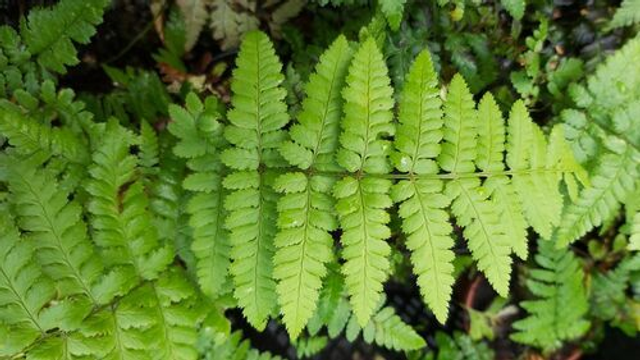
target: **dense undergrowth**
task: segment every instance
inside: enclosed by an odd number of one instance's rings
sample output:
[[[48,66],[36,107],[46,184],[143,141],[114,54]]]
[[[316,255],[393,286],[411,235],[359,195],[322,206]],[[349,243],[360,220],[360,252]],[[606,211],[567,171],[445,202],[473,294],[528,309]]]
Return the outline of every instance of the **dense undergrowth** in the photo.
[[[640,1],[607,2],[358,0],[278,1],[193,0],[153,1],[65,0],[33,7],[1,2],[0,56],[0,359],[233,359],[378,357],[420,359],[576,359],[581,357],[622,358],[600,347],[614,333],[622,332],[631,342],[640,328],[640,76]]]

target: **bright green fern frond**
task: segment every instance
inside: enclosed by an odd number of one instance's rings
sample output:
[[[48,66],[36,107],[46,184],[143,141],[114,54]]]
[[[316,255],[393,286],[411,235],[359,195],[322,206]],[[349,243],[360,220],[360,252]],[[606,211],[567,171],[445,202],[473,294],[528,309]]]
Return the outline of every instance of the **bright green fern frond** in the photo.
[[[438,157],[438,163],[443,170],[453,173],[467,173],[474,172],[475,168],[473,161],[476,157],[477,114],[474,108],[475,104],[471,94],[463,78],[460,74],[456,74],[449,85],[446,99],[444,105],[444,131],[443,136],[444,140],[441,151]]]
[[[61,73],[66,72],[65,66],[75,65],[79,62],[73,42],[87,44],[95,32],[95,27],[102,22],[102,16],[105,8],[111,3],[107,0],[64,0],[51,8],[35,9],[30,12],[21,29],[21,34],[31,54],[37,56],[39,64],[48,69]]]
[[[108,266],[121,265],[129,266],[135,275],[147,279],[154,279],[173,259],[173,249],[169,246],[160,247],[157,233],[151,225],[151,220],[148,201],[141,182],[135,179],[135,172],[137,168],[137,158],[130,154],[130,148],[135,140],[133,135],[112,120],[107,125],[102,143],[97,148],[93,156],[94,163],[89,170],[91,178],[86,187],[92,198],[88,205],[89,210],[93,215],[92,226],[95,231],[94,240],[101,250],[102,256]]]
[[[538,299],[521,302],[522,307],[530,314],[527,318],[514,322],[513,327],[518,331],[511,336],[515,341],[535,346],[550,351],[560,348],[563,341],[573,340],[583,335],[588,329],[590,325],[584,318],[588,310],[588,301],[585,288],[583,271],[580,263],[570,251],[556,249],[551,241],[540,241],[539,246],[539,252],[536,256],[536,261],[541,268],[532,271],[527,286]]]
[[[41,319],[41,311],[46,304],[54,298],[55,288],[52,280],[43,274],[35,258],[35,250],[30,241],[21,238],[7,210],[0,210],[0,328],[5,328],[8,334],[0,348],[0,356],[6,356],[20,352],[25,347],[44,334],[50,328]]]
[[[31,237],[39,259],[46,273],[55,281],[58,291],[63,295],[84,294],[97,303],[98,295],[94,287],[102,274],[103,266],[94,252],[93,246],[87,237],[85,225],[81,218],[81,208],[75,201],[69,202],[67,193],[59,190],[56,181],[45,171],[37,171],[33,165],[26,162],[12,167],[8,183],[12,194],[11,200],[15,207],[20,228]]]
[[[343,91],[345,115],[342,122],[341,147],[338,153],[338,163],[350,172],[357,172],[357,177],[348,176],[339,181],[334,188],[334,195],[338,200],[336,206],[343,232],[341,239],[344,249],[342,256],[346,261],[342,268],[352,307],[361,326],[366,325],[381,297],[382,285],[387,278],[390,270],[390,265],[387,258],[391,249],[385,240],[390,236],[390,230],[386,225],[389,221],[389,214],[384,210],[392,205],[389,195],[391,181],[372,177],[360,178],[361,173],[380,174],[388,173],[390,168],[387,158],[390,148],[389,143],[379,137],[394,132],[391,109],[393,107],[392,92],[386,66],[374,40],[370,39],[363,43],[355,55],[347,79],[347,87]]]
[[[344,85],[346,74],[352,55],[352,50],[344,36],[339,36],[328,50],[322,55],[314,73],[305,87],[306,97],[302,105],[302,110],[298,116],[298,122],[292,126],[289,131],[292,141],[284,143],[281,149],[281,153],[289,163],[302,169],[312,167],[319,170],[327,171],[336,169],[334,153],[338,145],[339,121],[342,114],[342,102],[341,91]]]
[[[399,214],[403,219],[403,230],[407,236],[407,247],[411,252],[411,259],[423,297],[441,323],[446,321],[454,280],[452,262],[454,255],[451,249],[454,243],[451,234],[452,229],[445,209],[451,201],[442,194],[443,182],[439,180],[417,180],[411,176],[410,180],[401,180],[393,187],[391,195],[395,202],[401,202]],[[428,51],[424,50],[416,59],[409,72],[402,95],[400,105],[399,125],[396,134],[394,160],[397,170],[408,172],[413,175],[435,174],[439,171],[435,159],[440,151],[439,143],[442,138],[442,115],[437,79]]]
[[[425,50],[419,54],[409,71],[401,97],[399,108],[399,120],[400,124],[397,129],[394,145],[397,150],[392,156],[395,166],[399,171],[420,174],[437,174],[438,168],[435,159],[440,152],[440,142],[443,136],[442,125],[443,125],[441,103],[437,78],[429,52]]]
[[[463,233],[467,241],[473,257],[478,263],[478,269],[484,273],[493,287],[501,296],[507,297],[511,270],[511,247],[500,218],[499,207],[495,206],[488,198],[489,194],[488,190],[480,186],[478,179],[453,180],[446,186],[446,192],[453,201],[451,209],[457,220],[458,224],[464,227]]]
[[[564,247],[576,239],[584,235],[592,228],[600,225],[620,208],[622,202],[626,200],[626,195],[632,193],[635,186],[635,182],[640,174],[639,166],[640,154],[629,145],[622,154],[608,154],[602,157],[594,175],[591,179],[591,186],[583,189],[578,199],[565,210],[560,226],[553,236],[559,247]]]
[[[141,120],[140,127],[139,145],[140,149],[139,158],[139,163],[144,174],[148,176],[156,174],[159,169],[157,167],[159,163],[159,150],[158,137],[153,127],[146,120]]]
[[[288,136],[282,129],[289,120],[284,99],[287,93],[281,86],[284,77],[281,73],[282,66],[267,36],[260,32],[249,32],[243,41],[236,63],[232,85],[232,110],[227,114],[231,124],[225,128],[225,137],[233,145],[222,153],[222,159],[227,166],[235,171],[225,178],[225,187],[233,192],[225,198],[225,207],[229,212],[224,225],[230,230],[231,256],[233,260],[231,271],[235,285],[235,296],[249,322],[258,329],[263,329],[276,306],[275,282],[273,278],[273,241],[276,231],[276,206],[277,196],[271,188],[275,174],[268,171],[258,172],[261,167],[276,167],[284,165],[277,148]]]

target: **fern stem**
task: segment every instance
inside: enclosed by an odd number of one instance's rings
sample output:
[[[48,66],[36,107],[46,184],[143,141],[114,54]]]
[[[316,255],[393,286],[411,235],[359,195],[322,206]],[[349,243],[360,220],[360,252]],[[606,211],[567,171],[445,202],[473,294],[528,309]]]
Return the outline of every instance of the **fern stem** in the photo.
[[[419,180],[455,180],[471,178],[488,178],[498,176],[512,176],[538,174],[551,173],[574,173],[576,169],[553,168],[555,169],[528,169],[516,170],[494,171],[485,171],[469,173],[454,173],[432,174],[416,174],[406,173],[384,174],[379,174],[365,173],[361,171],[355,174],[347,172],[327,171],[317,171],[307,172],[310,174],[315,174],[329,177],[342,178],[346,176],[355,176],[359,179],[370,177],[397,180],[408,180],[412,181]]]

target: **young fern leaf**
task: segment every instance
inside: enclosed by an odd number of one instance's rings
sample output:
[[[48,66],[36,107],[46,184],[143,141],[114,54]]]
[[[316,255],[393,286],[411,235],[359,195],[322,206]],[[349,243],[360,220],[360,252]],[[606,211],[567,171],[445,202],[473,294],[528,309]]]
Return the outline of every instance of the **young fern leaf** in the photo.
[[[226,279],[230,263],[229,258],[229,250],[230,246],[227,231],[224,227],[224,219],[226,215],[223,204],[226,193],[222,185],[224,171],[218,149],[223,144],[222,129],[218,121],[220,116],[217,109],[217,101],[212,97],[207,98],[204,104],[191,92],[186,99],[186,108],[170,104],[169,111],[172,121],[167,129],[179,140],[172,150],[176,156],[188,159],[187,166],[193,171],[184,180],[183,187],[195,193],[188,203],[186,211],[190,214],[189,224],[193,230],[193,241],[190,247],[197,258],[196,262],[198,281],[203,292],[212,299],[217,298]]]
[[[411,252],[411,260],[423,298],[442,324],[446,321],[454,280],[452,262],[455,256],[451,250],[454,243],[451,233],[452,229],[445,209],[449,204],[450,200],[442,194],[443,181],[438,179],[428,180],[418,180],[414,176],[438,174],[438,166],[434,160],[440,151],[439,143],[442,138],[442,114],[437,77],[428,51],[424,50],[418,56],[411,67],[405,84],[400,103],[399,124],[394,144],[397,151],[392,156],[397,170],[410,173],[410,180],[400,180],[392,189],[391,196],[395,202],[400,202],[399,214],[403,219],[402,229],[407,236],[407,247]]]
[[[365,174],[386,174],[391,170],[386,158],[390,149],[388,141],[382,140],[381,136],[394,134],[392,116],[393,99],[388,72],[381,53],[376,44],[374,39],[370,38],[362,44],[354,56],[346,81],[347,86],[342,93],[345,101],[340,146],[336,160],[342,167],[353,174],[337,182],[334,188],[334,196],[338,199],[336,208],[343,231],[341,241],[344,248],[343,255],[345,263],[342,268],[351,303],[359,324],[364,327],[371,317],[376,306],[380,300],[383,283],[388,277],[390,270],[388,256],[391,250],[385,240],[391,235],[387,225],[390,215],[384,210],[392,205],[389,195],[391,184],[389,180],[372,177],[361,177]]]
[[[540,269],[533,270],[527,285],[529,289],[538,299],[521,302],[522,307],[529,312],[529,316],[514,323],[513,327],[518,331],[511,336],[513,340],[541,348],[546,351],[556,350],[562,346],[562,341],[573,340],[583,335],[588,329],[591,324],[584,318],[587,313],[589,306],[584,284],[584,276],[580,263],[571,251],[555,249],[552,241],[540,241],[539,246],[539,252],[535,257]]]
[[[231,255],[232,260],[231,271],[236,286],[234,294],[250,323],[258,329],[263,329],[269,316],[274,312],[277,300],[272,262],[274,237],[276,232],[276,195],[271,188],[274,176],[272,171],[262,171],[264,167],[271,168],[284,165],[277,148],[286,138],[286,134],[282,129],[288,122],[287,108],[284,102],[286,91],[280,86],[285,77],[281,74],[282,66],[267,35],[260,32],[250,32],[246,36],[241,46],[234,71],[232,109],[227,115],[231,124],[225,130],[225,138],[233,145],[222,153],[222,161],[234,171],[225,178],[224,186],[233,192],[225,199],[225,207],[229,212],[225,224],[230,231]]]
[[[93,196],[87,207],[93,216],[91,223],[94,230],[93,240],[101,250],[101,254],[107,266],[123,266],[129,269],[132,277],[139,277],[143,279],[155,279],[173,259],[173,249],[169,246],[160,246],[157,233],[151,225],[149,206],[141,181],[135,179],[138,159],[130,153],[130,148],[135,141],[134,135],[120,126],[114,121],[110,121],[106,127],[103,141],[97,148],[93,155],[94,162],[89,171],[91,178],[86,186],[87,191]]]
[[[2,347],[0,347],[0,356],[7,356],[17,353],[50,330],[51,325],[42,320],[41,313],[43,309],[55,296],[55,287],[50,278],[43,274],[35,258],[35,249],[30,242],[21,238],[12,218],[6,209],[1,209],[0,214],[0,304],[0,329],[5,328],[7,336]]]
[[[328,232],[337,229],[337,221],[333,212],[334,204],[333,198],[329,195],[334,182],[331,177],[319,175],[308,175],[298,172],[289,172],[279,177],[276,188],[284,194],[278,202],[278,232],[275,239],[276,253],[274,257],[274,277],[279,280],[277,287],[279,303],[282,309],[283,320],[291,337],[296,338],[315,311],[322,282],[326,272],[326,263],[332,259],[332,235]],[[338,144],[339,120],[342,113],[342,101],[340,91],[343,87],[352,52],[345,37],[341,35],[321,57],[316,70],[306,87],[307,95],[297,122],[289,130],[292,140],[284,143],[280,150],[285,159],[302,170],[308,169],[329,171],[338,169],[333,156]]]
[[[21,34],[31,54],[37,56],[38,63],[44,67],[59,73],[66,73],[66,66],[78,64],[77,52],[72,42],[87,44],[95,32],[95,27],[102,22],[102,16],[105,8],[111,3],[107,0],[64,0],[49,9],[37,9],[30,12],[21,29]]]

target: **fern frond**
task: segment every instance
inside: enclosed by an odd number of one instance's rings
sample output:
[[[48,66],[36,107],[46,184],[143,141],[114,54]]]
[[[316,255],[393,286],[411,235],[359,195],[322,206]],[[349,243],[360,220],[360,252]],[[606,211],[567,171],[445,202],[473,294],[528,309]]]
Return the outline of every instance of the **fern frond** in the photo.
[[[476,138],[477,116],[472,96],[464,80],[461,75],[457,74],[451,80],[444,105],[444,122],[443,137],[444,141],[438,159],[438,163],[443,170],[453,173],[469,173],[475,170],[473,163],[476,157],[476,148],[477,140]]]
[[[273,244],[276,228],[275,220],[277,213],[276,206],[277,196],[271,188],[274,176],[272,172],[257,172],[262,167],[278,167],[284,165],[277,149],[288,135],[282,130],[289,120],[285,101],[286,91],[280,86],[285,77],[281,74],[282,66],[267,36],[259,32],[252,32],[247,34],[241,46],[234,73],[232,105],[233,109],[227,114],[231,124],[225,130],[225,137],[233,145],[222,153],[223,163],[235,171],[225,178],[225,187],[234,191],[225,199],[225,207],[229,212],[225,224],[230,231],[231,255],[233,261],[231,269],[235,285],[235,295],[249,323],[262,330],[276,306],[276,295],[272,261],[274,249]]]
[[[27,162],[13,166],[9,175],[9,186],[12,196],[11,200],[15,207],[20,228],[32,238],[39,260],[45,271],[56,283],[57,290],[64,296],[82,294],[90,298],[94,303],[98,303],[98,294],[94,287],[102,274],[103,266],[94,252],[93,246],[87,237],[85,225],[81,218],[81,208],[77,203],[68,201],[68,194],[59,190],[56,182],[45,170],[36,171],[35,167]]]
[[[640,22],[640,1],[636,0],[624,0],[616,11],[609,25],[610,28],[614,28],[632,25]]]
[[[390,267],[387,257],[391,250],[385,240],[391,235],[387,225],[390,215],[384,210],[392,205],[389,193],[391,182],[384,179],[377,179],[373,177],[361,178],[361,173],[384,174],[391,170],[386,158],[390,149],[388,142],[379,137],[394,132],[391,109],[393,107],[392,92],[388,71],[374,39],[371,38],[362,44],[354,56],[346,81],[347,85],[343,92],[345,115],[342,122],[341,147],[338,152],[337,159],[339,164],[350,172],[357,173],[356,177],[348,176],[336,183],[333,194],[338,200],[336,208],[343,231],[341,239],[344,248],[343,257],[346,261],[342,268],[351,303],[359,322],[363,327],[367,323],[380,299],[383,283],[389,275]]]
[[[539,347],[547,351],[555,350],[561,347],[563,341],[573,340],[583,335],[588,329],[591,324],[584,318],[588,310],[588,300],[583,282],[584,276],[580,263],[570,251],[557,249],[551,241],[539,241],[539,252],[535,258],[540,268],[532,271],[527,287],[538,299],[521,302],[522,307],[529,313],[528,317],[514,323],[513,327],[518,331],[511,336],[514,341]]]
[[[476,165],[480,170],[490,172],[498,172],[504,170],[503,153],[505,149],[505,128],[502,114],[491,93],[486,93],[479,102],[477,113],[477,127],[478,135]]]
[[[155,335],[153,345],[154,350],[153,359],[195,360],[199,357],[195,347],[197,340],[197,326],[200,321],[195,290],[188,281],[184,273],[176,268],[172,268],[163,274],[150,286],[151,295],[155,298],[156,317],[153,331]]]
[[[303,173],[291,172],[281,176],[276,183],[278,190],[285,193],[279,201],[278,208],[279,217],[278,222],[279,230],[275,240],[274,275],[279,281],[277,289],[284,322],[292,338],[296,338],[315,310],[322,279],[326,273],[325,265],[332,257],[332,235],[328,232],[337,229],[337,221],[333,213],[334,201],[329,194],[334,183],[331,177],[316,175],[308,177]],[[289,131],[292,141],[284,143],[280,153],[292,164],[302,169],[330,170],[338,168],[333,157],[337,142],[342,105],[340,91],[344,83],[348,64],[351,58],[351,50],[345,38],[341,35],[323,55],[307,86],[307,96],[297,122]]]
[[[55,128],[48,125],[39,123],[35,119],[25,115],[13,104],[0,99],[0,134],[8,138],[9,142],[20,154],[29,155],[37,153],[42,153],[48,156],[59,156],[70,162],[82,164],[87,163],[90,158],[86,155],[89,151],[87,146],[79,135],[74,133],[67,127],[59,128]]]
[[[42,309],[55,297],[55,288],[51,279],[43,274],[35,258],[35,249],[29,241],[21,238],[9,213],[3,209],[0,213],[0,327],[7,329],[7,336],[3,341],[3,345],[0,349],[0,356],[6,356],[17,353],[41,336],[50,328],[41,318]]]
[[[634,183],[639,174],[640,152],[640,119],[637,115],[640,111],[640,77],[633,67],[634,62],[640,61],[640,37],[636,36],[596,69],[595,73],[588,78],[586,87],[576,86],[571,89],[573,99],[582,110],[573,109],[562,114],[568,122],[566,126],[567,139],[571,141],[574,149],[581,150],[582,160],[590,167],[591,187],[584,188],[575,201],[564,211],[559,229],[553,236],[557,241],[559,246],[564,246],[582,236],[605,220],[611,218],[624,200],[631,196],[636,187]]]
[[[21,34],[31,54],[37,56],[38,62],[41,66],[59,73],[66,73],[65,67],[78,64],[77,53],[73,43],[87,44],[95,32],[95,27],[102,22],[102,16],[105,8],[111,3],[107,0],[65,0],[50,8],[36,9],[30,12],[21,30]]]
[[[451,201],[441,193],[444,183],[440,180],[411,180],[400,180],[392,189],[391,196],[395,202],[401,202],[399,214],[403,219],[403,230],[407,236],[407,247],[411,252],[411,259],[423,297],[441,323],[446,321],[454,280],[452,262],[454,255],[451,249],[454,243],[451,234],[452,229],[445,208]],[[397,150],[393,155],[396,168],[400,171],[405,171],[412,175],[436,174],[439,170],[435,160],[440,151],[439,143],[442,138],[442,114],[436,75],[431,60],[429,52],[425,50],[419,54],[409,72],[401,98],[399,123],[394,144]]]
[[[484,182],[483,186],[491,195],[491,201],[494,206],[498,208],[498,215],[503,227],[503,229],[513,252],[521,259],[526,260],[528,256],[527,231],[528,225],[523,214],[522,204],[513,184],[511,179],[505,176],[495,176],[489,178]]]
[[[608,154],[602,157],[594,175],[591,179],[591,186],[583,189],[578,199],[565,210],[560,226],[553,236],[559,247],[564,247],[576,239],[582,236],[594,227],[600,225],[620,208],[620,205],[634,189],[636,180],[640,175],[640,171],[638,166],[640,154],[628,145],[623,154]]]
[[[93,156],[94,163],[89,170],[91,178],[85,187],[92,197],[87,207],[93,216],[91,224],[94,230],[94,240],[101,250],[102,257],[108,266],[121,265],[129,267],[135,275],[145,279],[154,279],[173,259],[173,249],[169,246],[160,246],[157,232],[152,228],[148,201],[141,182],[135,179],[135,172],[137,168],[137,158],[129,153],[135,140],[134,136],[116,123],[112,121],[107,124],[103,141],[98,146]]]

